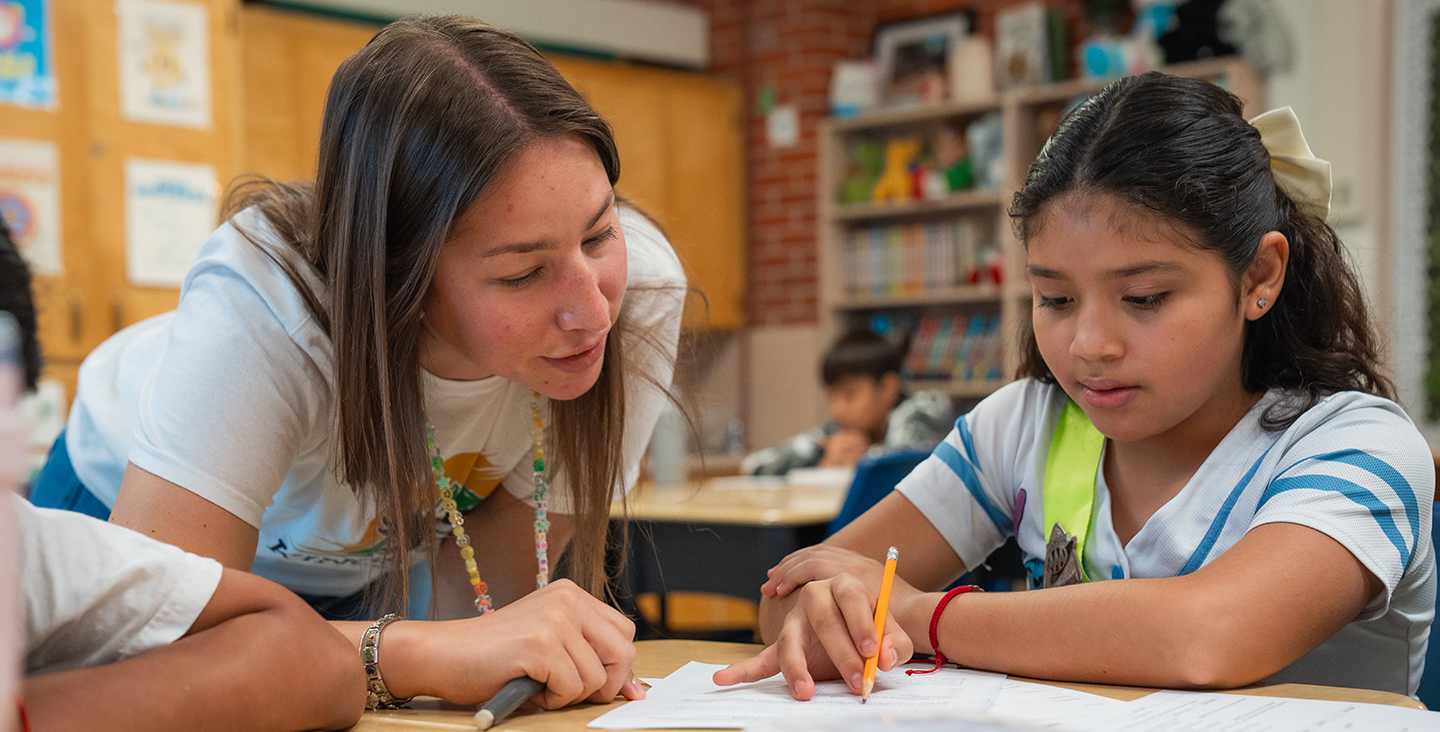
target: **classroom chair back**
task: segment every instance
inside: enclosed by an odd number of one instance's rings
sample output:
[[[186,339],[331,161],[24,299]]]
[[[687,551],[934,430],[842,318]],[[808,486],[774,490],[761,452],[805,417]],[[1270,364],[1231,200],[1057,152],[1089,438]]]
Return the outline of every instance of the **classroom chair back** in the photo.
[[[1419,700],[1430,710],[1440,710],[1440,645],[1437,641],[1434,624],[1431,625],[1430,644],[1428,645],[1422,678],[1416,694]],[[1433,503],[1432,508],[1432,553],[1440,544],[1440,503]]]
[[[861,460],[857,465],[855,475],[840,511],[827,527],[827,536],[833,534],[873,506],[894,489],[896,484],[932,453],[925,450],[907,450]]]

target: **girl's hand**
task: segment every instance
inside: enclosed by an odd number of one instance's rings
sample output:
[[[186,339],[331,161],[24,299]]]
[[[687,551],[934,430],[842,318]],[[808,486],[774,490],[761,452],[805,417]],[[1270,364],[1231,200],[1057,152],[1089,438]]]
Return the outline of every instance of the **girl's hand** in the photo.
[[[881,578],[878,570],[872,581],[847,574],[807,582],[796,593],[796,604],[786,616],[777,641],[755,657],[732,665],[715,673],[713,681],[722,686],[761,680],[782,672],[794,698],[804,701],[814,697],[816,680],[843,679],[853,693],[860,694],[865,659],[878,651],[873,616]],[[883,642],[878,643],[880,669],[887,672],[913,655],[913,642],[896,621],[893,613],[887,615]],[[892,603],[920,594],[897,578],[892,589]]]
[[[487,616],[440,622],[397,622],[387,628],[381,644],[381,670],[393,695],[401,697],[423,694],[439,696],[456,704],[476,704],[491,698],[512,678],[527,676],[547,684],[545,690],[530,699],[543,709],[554,709],[583,701],[609,703],[619,694],[630,700],[643,698],[644,692],[630,670],[636,657],[633,622],[567,580],[558,580]]]
[[[787,556],[776,566],[767,571],[768,578],[761,588],[762,595],[773,597],[784,597],[790,595],[795,589],[812,581],[828,579],[841,574],[850,574],[870,586],[872,592],[877,592],[883,575],[883,563],[873,558],[829,544],[822,544],[801,549]]]

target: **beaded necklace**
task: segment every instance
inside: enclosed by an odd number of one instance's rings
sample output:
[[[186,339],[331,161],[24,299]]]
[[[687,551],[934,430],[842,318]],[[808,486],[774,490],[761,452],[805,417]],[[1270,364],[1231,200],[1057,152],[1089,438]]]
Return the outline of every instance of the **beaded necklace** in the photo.
[[[431,465],[441,502],[454,535],[476,596],[474,602],[480,614],[484,615],[494,611],[487,584],[480,577],[473,547],[463,528],[464,521],[454,497],[455,483],[444,473],[444,466],[435,437],[433,425],[426,416],[427,445],[431,454]],[[544,421],[539,392],[530,390],[530,403],[532,418],[532,451],[535,511],[534,532],[538,572],[536,576],[536,589],[545,587],[548,583],[549,569],[548,564],[547,533],[550,526],[547,513],[548,483],[545,478]]]

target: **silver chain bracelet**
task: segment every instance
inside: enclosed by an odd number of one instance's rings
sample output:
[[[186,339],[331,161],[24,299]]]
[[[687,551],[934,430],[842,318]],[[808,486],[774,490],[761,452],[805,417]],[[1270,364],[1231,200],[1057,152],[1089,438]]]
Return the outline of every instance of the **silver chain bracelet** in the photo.
[[[377,709],[392,709],[400,707],[409,702],[412,698],[397,698],[391,694],[383,679],[379,667],[378,649],[380,634],[387,625],[394,621],[404,619],[392,612],[370,624],[362,635],[359,651],[367,681],[366,709],[370,710]]]

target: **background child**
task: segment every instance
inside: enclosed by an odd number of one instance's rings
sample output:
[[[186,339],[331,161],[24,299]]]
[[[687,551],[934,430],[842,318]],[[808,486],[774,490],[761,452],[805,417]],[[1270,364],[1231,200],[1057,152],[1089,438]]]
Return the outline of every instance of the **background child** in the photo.
[[[869,330],[856,330],[840,337],[825,354],[820,371],[825,386],[832,420],[776,446],[753,452],[742,461],[742,473],[753,475],[782,475],[796,468],[853,466],[866,455],[909,449],[932,449],[950,431],[954,417],[950,397],[938,391],[921,391],[906,397],[899,377],[904,354],[897,344]]]
[[[1360,687],[1412,694],[1418,685],[1434,611],[1436,579],[1429,527],[1436,475],[1427,444],[1391,396],[1358,282],[1344,261],[1341,243],[1324,221],[1329,197],[1328,165],[1313,158],[1288,108],[1246,123],[1239,99],[1207,82],[1152,73],[1115,82],[1072,112],[1042,150],[1012,208],[1033,288],[1033,329],[1025,338],[1021,378],[981,402],[894,493],[826,542],[783,559],[763,588],[761,630],[775,643],[759,656],[715,674],[718,683],[735,683],[782,671],[797,699],[813,695],[813,678],[844,678],[857,693],[864,657],[878,652],[883,669],[922,651],[967,665],[1031,677],[1162,687],[1235,687],[1263,680]],[[1039,591],[999,593],[936,592],[1014,534]],[[870,621],[885,548],[898,545],[901,559],[882,650]]]

